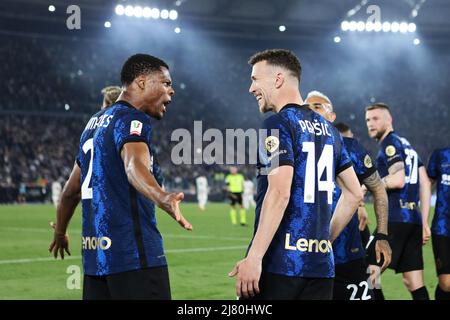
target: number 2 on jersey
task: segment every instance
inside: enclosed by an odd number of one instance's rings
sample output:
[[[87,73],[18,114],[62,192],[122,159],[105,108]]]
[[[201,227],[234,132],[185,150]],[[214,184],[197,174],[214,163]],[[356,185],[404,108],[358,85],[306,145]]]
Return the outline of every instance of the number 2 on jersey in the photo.
[[[334,187],[335,187],[332,177],[333,173],[333,145],[326,144],[324,147],[317,163],[317,169],[318,191],[327,191],[327,200],[328,204],[332,204]],[[316,173],[315,146],[314,142],[303,142],[302,147],[302,151],[307,153],[306,170],[305,175],[304,198],[304,203],[315,203]],[[321,177],[326,169],[326,180],[321,180]]]
[[[92,173],[92,166],[94,151],[93,139],[91,138],[84,143],[82,147],[83,152],[86,154],[90,151],[90,159],[87,173],[81,187],[81,196],[82,200],[87,199],[92,199],[93,195],[91,186],[90,188],[89,186],[91,181]]]

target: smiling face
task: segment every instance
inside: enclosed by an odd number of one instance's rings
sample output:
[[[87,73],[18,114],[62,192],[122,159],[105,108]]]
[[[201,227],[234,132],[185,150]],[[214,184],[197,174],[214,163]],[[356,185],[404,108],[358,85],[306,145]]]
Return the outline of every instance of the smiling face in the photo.
[[[275,110],[273,104],[272,97],[274,93],[276,80],[276,75],[272,67],[266,63],[268,61],[261,61],[254,64],[252,68],[252,72],[251,76],[252,82],[250,87],[249,92],[254,95],[257,101],[260,111],[260,112],[264,113]]]
[[[170,103],[175,92],[172,86],[172,82],[170,74],[168,68],[161,67],[161,72],[153,72],[143,77],[142,79],[145,83],[142,95],[144,102],[145,108],[145,112],[151,116],[157,119],[162,119],[166,111],[167,106]]]

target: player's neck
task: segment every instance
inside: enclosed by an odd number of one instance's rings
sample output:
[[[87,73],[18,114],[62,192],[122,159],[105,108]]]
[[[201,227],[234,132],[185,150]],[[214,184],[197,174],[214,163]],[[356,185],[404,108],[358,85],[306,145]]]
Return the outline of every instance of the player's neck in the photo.
[[[289,104],[294,104],[301,105],[303,104],[303,100],[299,91],[300,90],[291,90],[281,93],[280,93],[278,101],[275,104],[274,108],[274,112],[278,113],[283,107]]]
[[[132,95],[128,92],[126,91],[122,91],[117,100],[118,101],[120,100],[128,103],[135,108],[139,110],[141,110],[142,106],[142,100],[138,99],[136,99],[136,97]]]
[[[382,136],[378,141],[380,143],[392,132],[394,131],[393,127],[391,126],[389,126],[386,130]]]

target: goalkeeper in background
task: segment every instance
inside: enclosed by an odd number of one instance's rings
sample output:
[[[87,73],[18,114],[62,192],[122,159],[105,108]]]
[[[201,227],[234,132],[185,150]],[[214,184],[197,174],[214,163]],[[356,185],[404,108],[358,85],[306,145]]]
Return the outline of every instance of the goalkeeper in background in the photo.
[[[227,175],[225,179],[226,184],[229,198],[231,201],[231,206],[230,215],[232,224],[235,225],[237,224],[237,219],[236,204],[239,204],[240,208],[240,223],[242,226],[246,226],[246,214],[245,210],[243,206],[243,199],[242,197],[244,185],[244,179],[243,175],[239,173],[236,167],[230,167],[230,174]]]

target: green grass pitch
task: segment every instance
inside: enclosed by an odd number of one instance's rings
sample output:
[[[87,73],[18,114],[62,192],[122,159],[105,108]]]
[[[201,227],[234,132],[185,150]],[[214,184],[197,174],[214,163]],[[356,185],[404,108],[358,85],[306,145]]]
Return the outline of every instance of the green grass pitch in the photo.
[[[238,260],[243,257],[252,234],[254,215],[253,211],[247,212],[249,227],[231,226],[227,204],[209,204],[205,212],[200,212],[195,204],[183,204],[182,212],[193,225],[195,230],[188,233],[166,214],[159,211],[157,215],[158,225],[164,239],[169,268],[172,294],[173,299],[222,299],[235,300],[234,279],[228,278],[227,274]],[[15,205],[13,206],[0,206],[0,299],[81,299],[82,289],[67,289],[67,281],[69,277],[68,267],[73,265],[81,267],[81,241],[80,237],[81,225],[81,210],[79,205],[69,228],[72,256],[65,261],[55,260],[49,255],[48,248],[53,235],[48,221],[55,221],[55,211],[52,205]],[[387,299],[411,299],[410,295],[404,287],[400,275],[395,275],[390,269],[383,274],[381,282]],[[424,250],[425,268],[425,281],[431,297],[433,296],[437,280],[435,272],[431,244],[427,243]],[[375,224],[372,206],[368,206],[370,225],[372,231]]]

